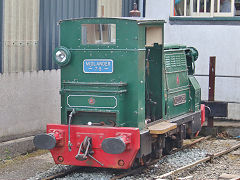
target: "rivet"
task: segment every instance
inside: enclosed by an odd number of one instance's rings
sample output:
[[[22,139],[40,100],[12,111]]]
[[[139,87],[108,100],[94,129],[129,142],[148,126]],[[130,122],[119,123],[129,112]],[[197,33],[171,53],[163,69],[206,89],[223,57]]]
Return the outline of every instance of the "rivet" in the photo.
[[[125,162],[123,160],[119,160],[118,163],[119,166],[124,166]]]
[[[59,162],[63,162],[64,160],[65,159],[61,156],[58,156],[58,160]]]

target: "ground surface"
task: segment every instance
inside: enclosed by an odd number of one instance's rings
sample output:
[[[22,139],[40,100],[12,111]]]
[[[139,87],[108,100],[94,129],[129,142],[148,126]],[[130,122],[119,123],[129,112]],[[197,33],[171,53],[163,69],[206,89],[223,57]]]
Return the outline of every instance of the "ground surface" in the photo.
[[[233,139],[212,139],[205,141],[198,144],[191,149],[187,149],[185,153],[181,152],[176,153],[167,157],[160,163],[159,163],[148,170],[154,172],[149,179],[156,177],[165,173],[196,161],[197,160],[202,158],[209,154],[213,154],[227,149],[235,145],[240,142],[240,141]],[[207,179],[218,179],[220,175],[224,173],[231,174],[240,174],[240,149],[237,150],[225,155],[218,158],[214,159],[212,163],[208,162],[207,163],[203,163],[197,166],[187,170],[174,176],[168,177],[168,179],[176,179],[180,177],[192,177],[189,179],[200,179],[198,180]],[[139,177],[142,178],[142,176]]]
[[[140,174],[123,178],[124,179],[154,179],[158,176],[170,171],[188,164],[204,157],[208,154],[219,152],[239,143],[240,141],[236,139],[211,139],[206,141],[205,141],[198,144],[191,149],[187,149],[165,157],[156,164],[145,170]],[[39,151],[23,156],[18,157],[11,160],[4,161],[0,161],[0,179],[9,180],[14,179],[32,179],[30,180],[40,179],[71,168],[71,166],[56,165],[55,166],[50,154],[45,151]],[[176,179],[180,177],[185,177],[189,176],[191,180],[192,179],[218,179],[219,176],[224,173],[231,174],[240,174],[240,149],[232,152],[219,158],[213,160],[213,162],[203,163],[182,173],[180,173],[174,176],[168,177],[168,179]],[[93,168],[84,168],[79,170],[79,172],[71,174],[64,178],[61,178],[66,180],[71,179],[102,179],[100,180],[110,179],[115,172],[115,171],[107,169]]]
[[[31,177],[33,177],[38,173],[44,172],[53,166],[54,166],[54,162],[51,157],[51,154],[46,151],[39,151],[41,150],[34,152],[29,154],[17,157],[9,160],[1,161],[0,162],[0,180],[16,180],[27,179]]]
[[[240,175],[240,147],[238,150],[230,152],[230,153],[215,159],[211,162],[203,163],[189,170],[182,174],[181,175],[182,177],[189,176],[193,176],[192,180],[193,179],[218,179],[218,177],[224,173],[231,174],[236,174]],[[205,149],[207,150],[208,154],[211,154],[216,153],[229,148],[235,145],[240,142],[239,140],[223,140],[219,139],[221,140],[212,140],[201,143],[200,144],[196,146],[196,148]]]

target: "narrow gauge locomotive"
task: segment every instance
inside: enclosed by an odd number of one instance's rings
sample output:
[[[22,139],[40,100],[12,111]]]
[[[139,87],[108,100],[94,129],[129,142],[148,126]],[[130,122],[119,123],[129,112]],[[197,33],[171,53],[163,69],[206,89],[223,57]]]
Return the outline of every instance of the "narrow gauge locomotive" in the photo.
[[[193,75],[195,67],[194,63],[198,57],[198,53],[195,48],[178,45],[164,46],[164,21],[158,20],[111,18],[84,18],[60,21],[60,46],[54,51],[54,58],[61,68],[61,124],[47,124],[47,133],[35,136],[34,143],[37,148],[50,149],[55,163],[69,165],[127,169],[135,164],[142,164],[152,158],[159,158],[164,153],[169,153],[173,147],[181,147],[183,140],[186,136],[191,137],[200,131],[201,125],[204,120],[204,107],[200,105],[201,92],[199,84]]]

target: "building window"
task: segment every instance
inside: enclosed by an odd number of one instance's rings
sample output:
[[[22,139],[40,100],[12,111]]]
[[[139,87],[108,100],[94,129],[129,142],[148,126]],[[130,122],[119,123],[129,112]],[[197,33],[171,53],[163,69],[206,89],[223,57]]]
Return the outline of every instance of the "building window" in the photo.
[[[171,0],[172,5],[171,6],[171,16],[196,17],[232,17],[236,15],[236,10],[237,4],[240,2],[237,0]]]

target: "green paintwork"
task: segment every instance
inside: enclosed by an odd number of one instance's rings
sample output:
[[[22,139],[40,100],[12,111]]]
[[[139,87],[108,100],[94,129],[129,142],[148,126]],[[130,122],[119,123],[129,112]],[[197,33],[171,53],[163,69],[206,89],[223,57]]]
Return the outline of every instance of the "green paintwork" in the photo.
[[[164,46],[164,50],[175,49],[182,49],[187,47],[185,45],[177,44],[167,44]]]
[[[60,29],[61,45],[69,49],[71,53],[71,59],[68,65],[61,68],[61,114],[62,112],[61,120],[62,124],[67,124],[69,112],[74,108],[77,112],[108,113],[105,118],[101,116],[101,121],[108,123],[109,120],[115,121],[118,126],[127,126],[144,128],[145,116],[145,30],[145,26],[149,26],[151,22],[155,25],[163,26],[163,21],[141,21],[125,19],[105,18],[86,18],[84,19],[62,21],[60,24]],[[93,45],[92,44],[82,45],[81,42],[81,24],[116,24],[116,44],[101,45],[97,44]],[[83,72],[83,59],[109,59],[113,60],[114,69],[113,73],[103,74],[89,74]],[[73,120],[73,124],[85,124],[89,121],[94,123],[99,116],[84,116],[84,118],[76,118],[77,114]],[[91,105],[88,102],[90,98],[95,98],[95,104]],[[109,113],[116,114],[110,116]]]
[[[191,109],[192,111],[196,111],[200,110],[201,94],[201,90],[200,86],[198,82],[194,76],[189,76],[190,85],[192,102],[191,105]]]
[[[190,88],[189,87],[188,72],[186,60],[185,49],[177,49],[173,48],[175,49],[168,49],[164,51],[165,63],[165,73],[166,81],[165,85],[166,97],[166,110],[167,118],[171,118],[176,116],[182,114],[186,113],[190,111],[189,102],[189,92]],[[174,103],[174,99],[175,99],[181,95],[185,97],[185,102],[179,102],[176,106],[176,103]]]
[[[162,99],[163,95],[159,92],[163,92],[162,85],[163,80],[162,77],[162,66],[162,52],[163,48],[162,45],[155,44],[153,47],[147,47],[146,50],[146,105],[145,103],[146,110],[145,108],[146,114],[146,118],[149,119],[155,120],[160,119],[163,117]]]
[[[198,52],[196,48],[192,47],[189,47],[185,50],[187,63],[188,73],[189,75],[193,75],[195,72],[195,62],[198,58]]]
[[[192,112],[196,111],[200,109],[200,87],[196,79],[192,75],[194,72],[195,63],[193,66],[194,61],[196,61],[198,57],[198,53],[196,49],[191,47],[189,48],[183,45],[166,45],[164,48],[164,65],[165,73],[164,75],[166,79],[165,84],[165,94],[166,108],[165,106],[166,119],[172,118],[177,116],[188,112]]]
[[[77,112],[72,119],[72,124],[80,124],[87,125],[89,122],[97,124],[102,123],[109,124],[116,123],[116,126],[133,127],[137,127],[141,129],[145,128],[145,119],[151,119],[152,121],[160,119],[168,119],[196,109],[200,102],[199,89],[193,77],[189,79],[186,55],[187,46],[178,45],[167,46],[164,51],[163,44],[155,44],[152,46],[145,46],[146,38],[146,27],[158,26],[162,28],[162,42],[164,42],[164,21],[154,20],[107,18],[86,18],[82,19],[66,20],[60,22],[60,45],[68,49],[71,54],[71,58],[68,64],[61,68],[61,124],[68,124],[68,116],[73,109]],[[82,44],[81,24],[116,24],[116,44]],[[85,73],[83,70],[83,61],[87,59],[107,59],[113,61],[113,73]],[[174,99],[179,98],[182,94],[186,94],[186,103],[174,104]],[[192,97],[194,101],[190,102]]]
[[[54,54],[54,61],[60,66],[64,66],[68,64],[71,58],[71,54],[69,50],[67,48],[63,47],[59,47],[55,49]],[[66,56],[66,60],[62,62],[57,60],[56,55],[56,53],[59,51],[61,51],[65,52]]]
[[[113,96],[104,96],[82,95],[68,96],[68,104],[70,107],[89,108],[100,108],[98,107],[104,108],[102,107],[107,108],[114,109],[117,105],[117,99]],[[92,100],[92,104],[91,102]]]

